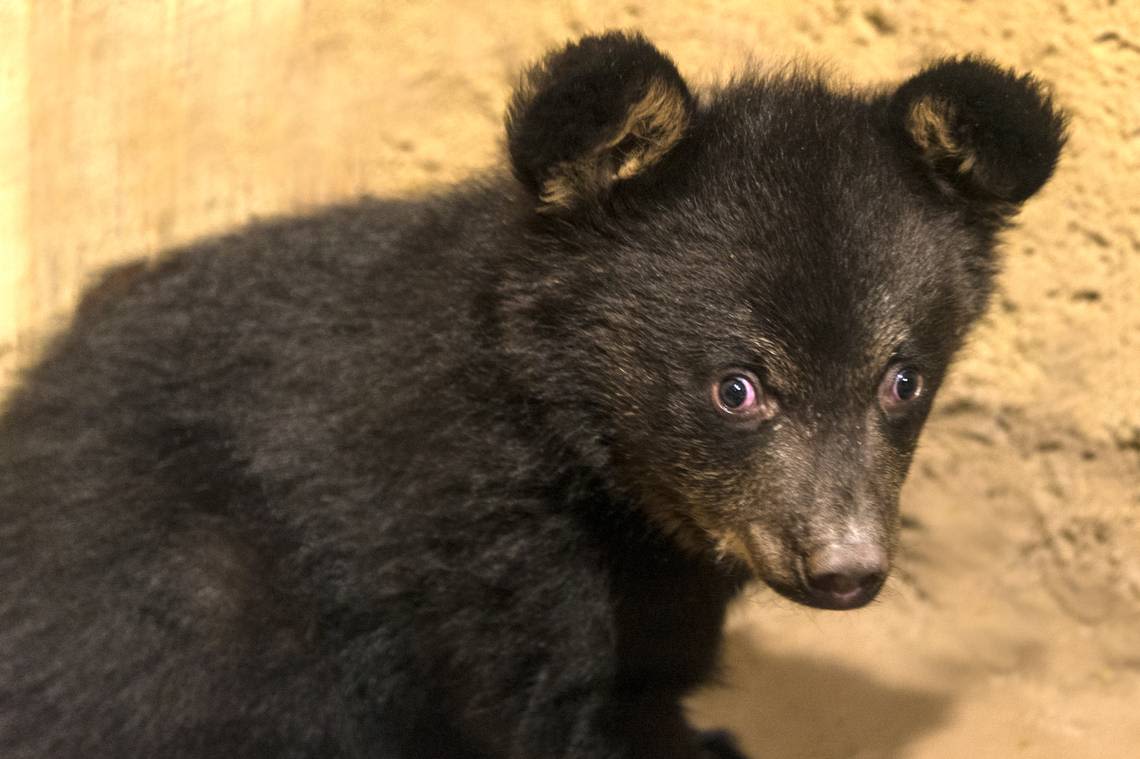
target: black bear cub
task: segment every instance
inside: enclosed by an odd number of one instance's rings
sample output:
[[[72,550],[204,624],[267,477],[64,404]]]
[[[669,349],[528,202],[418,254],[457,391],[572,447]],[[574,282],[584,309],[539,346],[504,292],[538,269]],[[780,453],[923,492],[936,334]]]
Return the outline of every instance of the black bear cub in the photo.
[[[587,36],[549,55],[522,78],[506,118],[509,166],[429,200],[364,201],[299,218],[268,222],[109,274],[11,397],[0,425],[0,754],[8,759],[81,757],[676,758],[736,756],[731,738],[689,729],[679,699],[714,675],[725,605],[752,579],[810,606],[847,610],[870,602],[886,579],[896,541],[898,491],[946,366],[991,293],[997,234],[1051,175],[1064,139],[1064,122],[1036,81],[975,57],[940,60],[893,90],[833,89],[817,73],[744,74],[712,92],[692,93],[670,60],[639,35]]]

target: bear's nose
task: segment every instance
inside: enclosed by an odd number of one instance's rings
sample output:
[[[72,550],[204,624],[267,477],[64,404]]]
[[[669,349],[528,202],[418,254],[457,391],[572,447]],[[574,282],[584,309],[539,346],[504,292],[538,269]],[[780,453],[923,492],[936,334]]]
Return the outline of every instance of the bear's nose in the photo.
[[[824,608],[839,609],[851,609],[864,605],[874,598],[884,581],[889,568],[885,550],[874,543],[857,543],[853,544],[832,544],[819,549],[810,554],[805,565],[807,584],[815,602]]]

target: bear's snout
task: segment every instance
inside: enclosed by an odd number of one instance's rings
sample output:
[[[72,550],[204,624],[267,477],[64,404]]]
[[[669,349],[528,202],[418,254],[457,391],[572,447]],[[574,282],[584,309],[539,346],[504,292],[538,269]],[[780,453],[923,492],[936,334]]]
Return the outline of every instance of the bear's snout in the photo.
[[[858,608],[870,602],[881,589],[889,570],[889,559],[886,551],[876,544],[868,542],[830,544],[815,550],[804,560],[804,580],[812,605],[837,610]]]

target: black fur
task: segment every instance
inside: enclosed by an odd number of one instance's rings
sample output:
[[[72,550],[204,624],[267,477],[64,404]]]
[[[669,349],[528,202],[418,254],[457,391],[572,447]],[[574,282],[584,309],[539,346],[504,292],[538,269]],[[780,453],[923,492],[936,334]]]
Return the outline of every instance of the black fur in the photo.
[[[1065,140],[1066,117],[1053,108],[1041,84],[1033,77],[999,67],[978,57],[941,60],[901,86],[891,99],[891,118],[898,129],[904,121],[906,108],[922,97],[935,97],[953,104],[955,112],[949,127],[956,142],[966,146],[977,155],[976,165],[966,170],[955,160],[939,162],[937,168],[947,181],[987,200],[1021,203],[1037,192],[1052,175]]]
[[[891,98],[833,91],[814,74],[742,78],[687,104],[683,138],[596,197],[544,215],[533,197],[545,165],[588,151],[598,127],[630,104],[627,86],[673,68],[640,37],[587,38],[544,64],[542,77],[517,100],[510,147],[520,182],[500,171],[431,201],[370,201],[256,226],[111,273],[12,396],[0,426],[0,754],[8,759],[85,757],[695,757],[735,755],[730,739],[696,735],[685,725],[678,700],[714,674],[725,605],[751,576],[807,603],[804,556],[851,531],[892,550],[898,491],[934,391],[990,289],[995,229],[928,182],[896,131]],[[996,175],[1019,178],[1004,200],[1017,200],[1044,182],[1061,141],[1058,119],[1026,121],[988,106],[983,154]],[[779,413],[760,424],[737,424],[716,409],[709,390],[729,368],[754,372]],[[901,361],[922,370],[927,390],[903,412],[886,413],[879,402],[885,370]],[[993,75],[986,91],[1018,98],[1019,80]]]
[[[550,54],[526,74],[510,105],[507,122],[508,149],[515,175],[527,188],[537,192],[554,165],[576,159],[615,135],[630,109],[645,93],[652,81],[658,80],[675,91],[687,110],[692,108],[693,102],[687,86],[671,61],[640,35],[629,36],[612,31],[600,36],[588,37]]]

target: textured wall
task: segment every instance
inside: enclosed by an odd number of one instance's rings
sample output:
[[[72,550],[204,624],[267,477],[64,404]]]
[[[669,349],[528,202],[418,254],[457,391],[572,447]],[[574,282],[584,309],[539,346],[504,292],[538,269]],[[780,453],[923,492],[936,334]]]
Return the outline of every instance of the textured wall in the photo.
[[[1059,173],[1010,236],[1001,294],[942,399],[907,491],[908,553],[885,600],[858,615],[828,615],[787,608],[762,594],[733,621],[729,652],[733,689],[708,694],[695,705],[703,719],[732,722],[761,756],[848,757],[1134,757],[1140,748],[1140,455],[1140,4],[1133,0],[882,2],[833,1],[472,3],[336,2],[222,0],[5,0],[0,12],[0,387],[67,310],[91,272],[111,261],[140,255],[262,215],[303,208],[367,191],[384,195],[424,189],[468,174],[498,160],[502,108],[520,64],[577,33],[614,26],[643,28],[693,81],[707,81],[750,58],[765,66],[800,56],[832,62],[839,76],[866,83],[898,79],[935,55],[975,50],[1042,76],[1073,116],[1072,141]]]

